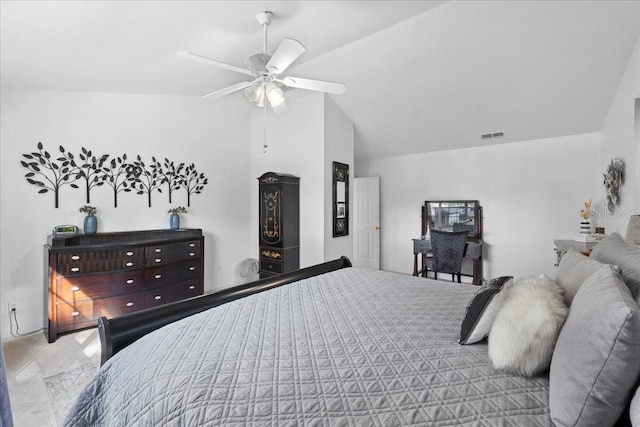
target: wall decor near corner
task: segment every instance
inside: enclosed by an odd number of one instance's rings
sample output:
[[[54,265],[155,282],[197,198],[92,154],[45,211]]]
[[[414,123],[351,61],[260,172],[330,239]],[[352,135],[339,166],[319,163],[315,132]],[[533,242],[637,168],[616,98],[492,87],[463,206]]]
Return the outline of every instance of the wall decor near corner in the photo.
[[[134,192],[139,195],[147,195],[147,206],[151,208],[151,196],[154,191],[162,193],[162,186],[166,185],[170,204],[173,192],[183,188],[187,194],[187,205],[191,207],[191,196],[202,192],[208,180],[204,174],[197,171],[194,162],[185,167],[185,163],[177,163],[165,158],[163,164],[154,157],[148,167],[139,154],[134,162],[129,162],[126,154],[113,158],[108,154],[96,155],[84,146],[76,156],[59,145],[60,156],[54,158],[51,153],[44,148],[42,142],[38,142],[36,151],[22,155],[21,165],[29,171],[24,175],[28,183],[38,187],[38,194],[54,192],[54,207],[59,208],[60,190],[65,185],[75,189],[80,188],[76,181],[84,181],[85,187],[86,203],[90,202],[91,189],[106,185],[112,188],[114,199],[114,207],[118,207],[118,192]]]
[[[337,237],[348,236],[349,232],[349,165],[333,161],[333,237]]]
[[[611,212],[615,211],[615,206],[618,202],[620,187],[623,183],[624,177],[623,178],[624,162],[620,159],[612,159],[606,169],[605,173],[603,174],[607,208]]]
[[[43,194],[53,190],[55,208],[59,208],[59,194],[60,190],[64,185],[68,185],[74,188],[79,188],[75,182],[78,178],[68,160],[64,157],[58,158],[59,164],[54,160],[49,152],[44,149],[42,142],[38,142],[37,147],[38,151],[21,155],[28,161],[21,160],[21,165],[29,171],[25,176],[28,183],[40,188],[38,193]],[[64,155],[65,149],[60,145],[59,149]]]

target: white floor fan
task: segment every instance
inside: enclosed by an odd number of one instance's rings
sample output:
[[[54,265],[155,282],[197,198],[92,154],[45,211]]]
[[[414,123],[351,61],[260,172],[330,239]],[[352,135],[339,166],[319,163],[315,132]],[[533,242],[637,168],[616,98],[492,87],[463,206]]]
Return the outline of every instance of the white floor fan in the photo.
[[[264,109],[263,137],[265,153],[267,148],[266,139],[266,128],[267,104],[269,104],[276,113],[286,110],[285,102],[283,89],[293,88],[310,90],[334,94],[341,94],[345,92],[345,85],[341,83],[313,80],[290,76],[282,77],[286,69],[304,53],[305,48],[299,41],[289,38],[283,40],[273,54],[267,52],[267,27],[271,24],[272,13],[268,11],[262,11],[255,17],[263,27],[263,52],[253,54],[246,58],[245,63],[247,69],[222,62],[190,52],[178,52],[182,57],[247,75],[252,76],[252,80],[238,83],[205,95],[203,98],[219,98],[242,90],[249,101],[255,105]]]

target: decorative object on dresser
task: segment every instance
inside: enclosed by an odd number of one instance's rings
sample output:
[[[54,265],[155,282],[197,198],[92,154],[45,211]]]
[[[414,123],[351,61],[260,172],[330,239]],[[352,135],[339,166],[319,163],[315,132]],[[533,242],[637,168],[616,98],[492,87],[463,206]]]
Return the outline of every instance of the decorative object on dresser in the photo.
[[[584,203],[584,207],[579,211],[580,221],[579,235],[575,239],[576,241],[585,242],[589,242],[596,241],[592,234],[591,220],[590,219],[591,215],[591,211],[592,199],[590,198]]]
[[[187,212],[186,208],[179,206],[180,207],[173,208],[168,210],[168,213],[170,213],[170,229],[179,229],[180,227],[180,214],[182,213],[186,214]]]
[[[260,278],[264,278],[275,274],[279,274],[297,270],[299,266],[299,178],[292,175],[267,172],[258,178],[259,184],[259,238]]]
[[[177,230],[155,230],[49,237],[45,249],[46,262],[48,266],[46,297],[45,334],[49,342],[54,342],[59,334],[97,325],[97,319],[101,316],[112,317],[203,294],[204,250],[204,238],[200,229],[181,229]]]
[[[80,212],[86,214],[83,224],[83,230],[84,234],[95,234],[97,231],[97,218],[95,215],[97,212],[97,208],[89,205],[85,205],[79,209]]]

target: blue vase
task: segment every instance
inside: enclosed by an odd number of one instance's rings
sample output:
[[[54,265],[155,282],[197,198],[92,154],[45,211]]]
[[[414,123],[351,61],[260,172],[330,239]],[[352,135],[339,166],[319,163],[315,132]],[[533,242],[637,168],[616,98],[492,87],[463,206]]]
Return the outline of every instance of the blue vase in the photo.
[[[170,229],[179,229],[180,227],[180,217],[177,213],[173,213],[170,217]]]
[[[84,219],[84,224],[83,228],[84,234],[95,234],[97,231],[97,219],[98,218],[93,215],[87,215]]]

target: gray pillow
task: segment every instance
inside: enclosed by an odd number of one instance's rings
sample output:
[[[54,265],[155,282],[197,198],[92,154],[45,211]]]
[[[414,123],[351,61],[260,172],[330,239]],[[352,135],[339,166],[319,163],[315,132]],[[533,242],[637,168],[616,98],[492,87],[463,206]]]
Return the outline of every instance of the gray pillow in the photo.
[[[636,427],[640,427],[640,386],[636,391],[631,403],[630,408],[630,418],[632,426]]]
[[[549,402],[551,416],[556,425],[567,426],[596,426],[613,425],[627,407],[640,375],[640,364],[637,359],[640,352],[640,308],[633,299],[630,292],[612,266],[605,265],[589,277],[579,289],[573,301],[569,315],[557,341],[550,368]]]
[[[501,290],[512,285],[513,276],[503,276],[494,279],[480,289],[468,304],[465,313],[461,327],[461,332],[459,342],[461,344],[472,344],[481,341],[487,337],[493,322],[504,301],[500,296]]]
[[[558,268],[556,276],[556,281],[561,287],[565,289],[565,302],[569,308],[577,291],[587,278],[605,264],[593,259],[592,259],[571,248],[563,255]]]
[[[620,273],[624,282],[630,289],[637,303],[640,304],[640,246],[628,245],[619,233],[612,233],[595,246],[589,257],[601,262],[616,265],[620,267]]]

